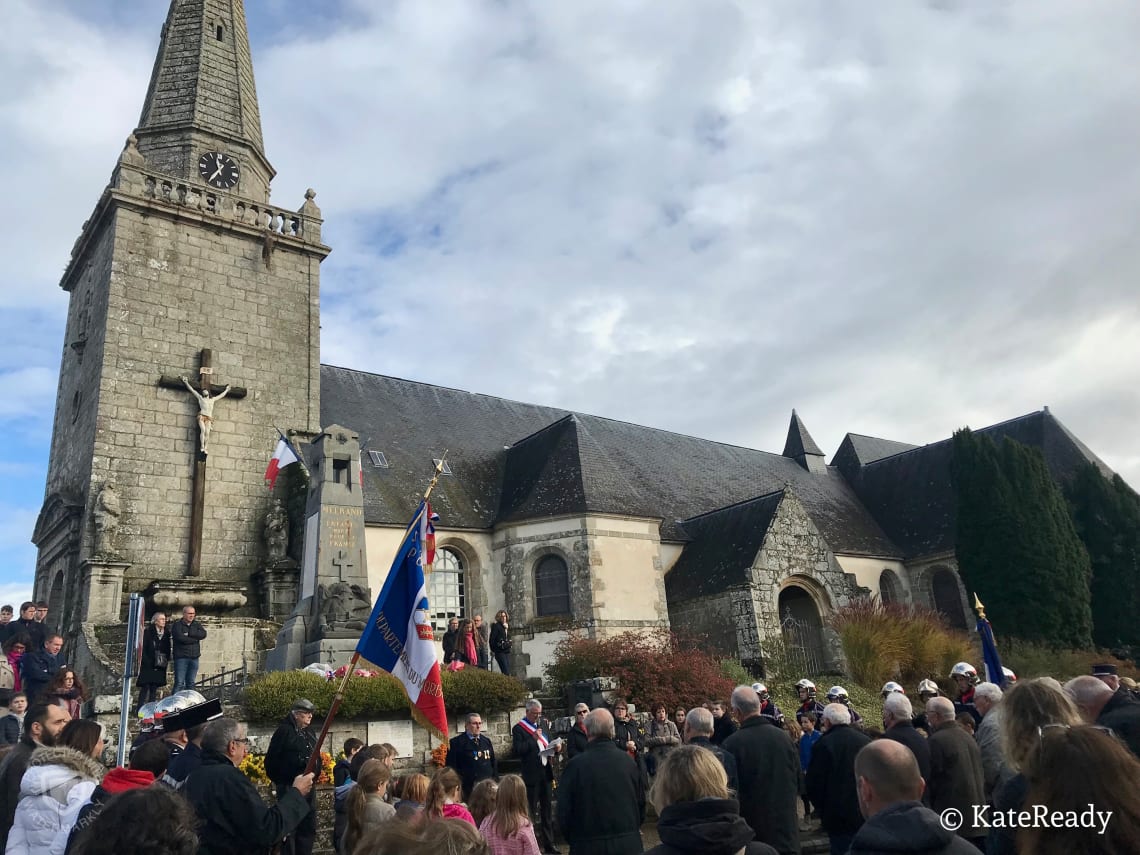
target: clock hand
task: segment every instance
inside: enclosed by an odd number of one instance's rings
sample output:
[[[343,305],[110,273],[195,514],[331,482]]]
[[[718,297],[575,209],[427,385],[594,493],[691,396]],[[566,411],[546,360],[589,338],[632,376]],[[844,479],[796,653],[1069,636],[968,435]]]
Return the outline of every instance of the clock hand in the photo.
[[[219,166],[215,172],[210,177],[208,180],[211,182],[220,175],[223,170],[223,167]]]

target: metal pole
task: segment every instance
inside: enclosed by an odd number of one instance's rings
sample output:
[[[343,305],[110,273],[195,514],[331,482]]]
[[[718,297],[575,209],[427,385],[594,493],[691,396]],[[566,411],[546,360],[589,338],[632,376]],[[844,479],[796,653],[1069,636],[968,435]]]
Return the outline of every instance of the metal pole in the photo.
[[[117,752],[117,765],[121,767],[126,765],[127,753],[130,738],[129,733],[130,693],[135,661],[135,652],[138,640],[138,628],[142,598],[139,593],[131,593],[128,617],[128,628],[124,661],[124,668]]]

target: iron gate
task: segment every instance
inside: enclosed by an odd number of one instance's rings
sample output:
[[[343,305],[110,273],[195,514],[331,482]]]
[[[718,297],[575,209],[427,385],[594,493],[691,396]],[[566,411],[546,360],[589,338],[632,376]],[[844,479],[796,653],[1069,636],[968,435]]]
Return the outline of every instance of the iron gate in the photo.
[[[789,608],[785,613],[781,626],[787,662],[793,673],[809,675],[821,674],[826,671],[823,652],[822,628],[813,621],[794,618]]]

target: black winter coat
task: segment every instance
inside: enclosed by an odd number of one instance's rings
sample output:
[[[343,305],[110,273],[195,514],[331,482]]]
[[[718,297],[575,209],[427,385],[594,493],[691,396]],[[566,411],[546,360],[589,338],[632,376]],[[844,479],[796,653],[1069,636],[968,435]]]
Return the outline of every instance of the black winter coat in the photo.
[[[525,730],[521,724],[516,724],[512,729],[512,750],[521,767],[521,776],[527,786],[533,786],[545,781],[553,781],[552,761],[542,765],[539,746],[535,737]],[[540,716],[538,724],[548,742],[553,739],[549,726],[549,722]]]
[[[491,626],[489,638],[489,643],[492,653],[511,653],[512,644],[509,634],[509,629],[504,627],[502,623],[495,621]]]
[[[303,730],[296,726],[294,718],[290,712],[274,732],[265,757],[265,771],[271,781],[279,787],[291,786],[293,779],[304,772],[316,744],[316,736],[309,727]]]
[[[739,801],[741,814],[756,834],[757,840],[771,845],[784,855],[801,852],[798,814],[800,765],[797,751],[787,733],[765,717],[757,715],[745,720],[738,731],[725,741],[722,747],[734,757],[740,779]]]
[[[22,724],[20,719],[14,714],[11,713],[0,719],[0,744],[14,745],[18,743],[22,735]]]
[[[727,710],[720,718],[714,718],[714,731],[710,741],[715,745],[720,745],[729,737],[738,731],[738,727]]]
[[[1110,697],[1098,716],[1096,724],[1111,729],[1125,742],[1134,755],[1140,758],[1140,702],[1136,701],[1126,689],[1120,689]]]
[[[169,628],[173,644],[172,651],[174,659],[195,659],[200,658],[200,641],[207,639],[207,632],[200,622],[194,620],[188,625],[180,618]]]
[[[585,751],[589,743],[588,737],[581,727],[575,725],[571,730],[567,738],[567,754],[568,758],[572,758]]]
[[[576,756],[567,766],[561,777],[557,798],[558,821],[562,834],[570,845],[570,855],[634,855],[643,851],[640,829],[645,813],[645,796],[640,770],[629,755],[608,740],[594,740],[584,753]]]
[[[647,851],[647,855],[735,855],[739,852],[749,855],[778,855],[777,850],[766,844],[754,841],[754,832],[739,814],[736,800],[704,799],[697,802],[680,802],[667,806],[662,812],[657,824],[661,844]]]
[[[167,666],[172,658],[172,639],[170,627],[166,628],[160,640],[152,623],[144,629],[142,648],[142,659],[138,681],[139,686],[152,686],[161,687],[167,683]],[[155,664],[156,653],[164,653],[168,662],[160,668]]]
[[[0,763],[0,852],[5,847],[9,833],[13,825],[20,793],[21,780],[28,766],[32,752],[37,746],[26,732],[20,742],[8,752]]]
[[[973,737],[956,722],[947,722],[938,725],[928,739],[931,759],[931,774],[927,782],[932,810],[940,814],[951,808],[960,811],[965,821],[957,833],[964,838],[985,837],[988,829],[982,824],[975,825],[973,821],[974,806],[986,804],[983,772],[980,751]]]
[[[807,797],[819,811],[822,828],[832,835],[850,835],[855,833],[864,822],[859,806],[854,767],[855,754],[872,740],[853,725],[832,725],[814,745],[806,779]]]
[[[462,782],[464,799],[468,798],[475,784],[482,780],[499,776],[497,764],[492,741],[481,733],[475,741],[465,732],[450,740],[446,764],[458,773]]]
[[[917,731],[911,722],[904,722],[893,725],[885,732],[884,737],[900,743],[908,747],[914,755],[917,761],[920,773],[924,781],[930,781],[930,751],[927,738]],[[923,803],[929,803],[929,793],[924,791]]]
[[[915,853],[923,855],[977,855],[978,849],[952,832],[942,827],[938,815],[918,802],[903,802],[892,805],[869,818],[854,836],[848,855],[894,855],[898,853]]]
[[[201,766],[190,775],[181,791],[195,809],[200,822],[198,855],[250,855],[267,853],[302,821],[311,809],[309,803],[296,789],[289,787],[272,808],[267,808],[253,784],[221,753],[204,750]]]

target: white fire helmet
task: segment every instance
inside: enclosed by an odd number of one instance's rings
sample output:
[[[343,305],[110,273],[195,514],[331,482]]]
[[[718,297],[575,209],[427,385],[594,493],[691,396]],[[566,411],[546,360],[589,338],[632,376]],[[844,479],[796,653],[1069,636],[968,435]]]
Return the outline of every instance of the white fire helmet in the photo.
[[[977,671],[973,666],[966,662],[958,662],[952,669],[949,676],[952,678],[957,677],[964,677],[968,679],[971,685],[975,685],[979,682]]]
[[[757,694],[762,702],[768,700],[770,696],[767,688],[765,684],[758,682],[752,684],[752,688]]]
[[[889,681],[882,686],[881,694],[884,699],[890,694],[895,693],[900,693],[905,695],[905,690],[898,682]]]
[[[828,690],[827,697],[829,703],[841,703],[846,704],[848,701],[848,695],[846,690],[842,687],[837,685],[832,687]]]
[[[925,679],[919,682],[918,690],[919,696],[924,696],[928,695],[933,696],[938,696],[940,691],[935,681],[929,679]]]

